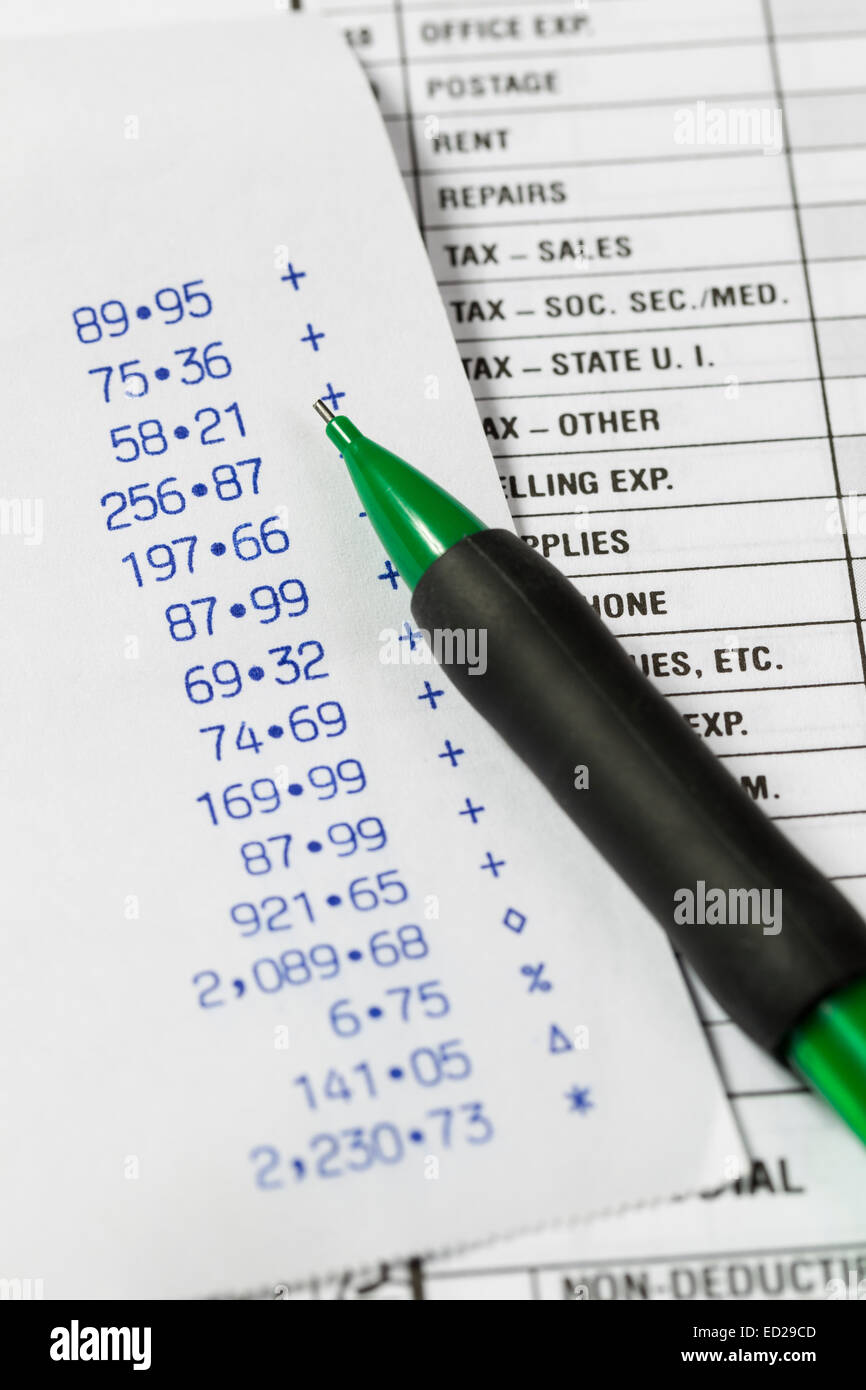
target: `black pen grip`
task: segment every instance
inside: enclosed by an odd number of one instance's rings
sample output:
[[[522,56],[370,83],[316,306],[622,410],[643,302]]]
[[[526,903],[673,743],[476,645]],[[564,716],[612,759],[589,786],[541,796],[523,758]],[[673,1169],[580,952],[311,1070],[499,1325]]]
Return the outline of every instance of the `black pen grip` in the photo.
[[[486,668],[465,663],[459,639],[434,639],[434,650],[455,685],[545,785],[562,808],[651,911],[727,1012],[759,1043],[783,1058],[789,1034],[823,998],[866,974],[866,924],[839,891],[784,837],[671,705],[634,664],[591,607],[557,569],[510,532],[489,529],[467,537],[445,552],[422,576],[413,594],[412,611],[419,626],[430,634],[486,633]],[[692,890],[697,905],[700,883],[729,897],[731,890],[781,890],[780,930],[763,921],[677,923],[675,892]],[[588,769],[588,786],[576,787],[576,768]]]

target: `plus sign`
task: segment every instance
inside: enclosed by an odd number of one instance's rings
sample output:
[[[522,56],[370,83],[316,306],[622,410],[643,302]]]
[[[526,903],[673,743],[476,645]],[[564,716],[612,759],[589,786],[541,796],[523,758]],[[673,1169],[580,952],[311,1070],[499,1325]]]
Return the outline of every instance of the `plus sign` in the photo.
[[[444,695],[444,690],[433,690],[429,682],[425,679],[424,686],[424,692],[416,698],[420,700],[429,700],[431,709],[435,710],[438,707],[436,702],[437,698]]]
[[[466,809],[459,811],[460,816],[470,816],[473,824],[477,822],[479,816],[486,808],[482,806],[473,806],[471,799],[467,797],[465,800]]]
[[[414,630],[409,622],[404,622],[405,633],[399,636],[399,642],[408,641],[410,650],[413,652],[418,644],[414,639],[422,637],[420,631]]]
[[[505,865],[506,860],[496,860],[488,850],[486,859],[479,867],[482,869],[489,869],[492,873],[494,878],[499,878],[499,869]]]
[[[301,337],[300,342],[309,341],[315,353],[319,351],[318,340],[325,336],[324,332],[316,333],[313,328],[311,323],[307,323],[307,334]]]
[[[452,767],[457,767],[458,763],[457,761],[460,756],[465,754],[465,750],[461,749],[455,749],[448,738],[444,745],[445,751],[437,756],[441,759],[445,757],[449,759]]]
[[[393,589],[397,589],[397,580],[400,576],[398,571],[391,565],[390,559],[386,559],[385,571],[376,577],[380,580],[389,580]]]
[[[336,412],[338,409],[338,404],[339,400],[345,397],[346,393],[341,391],[336,391],[329,381],[327,384],[327,391],[322,394],[321,399],[330,403],[332,409]]]
[[[290,262],[287,268],[287,274],[281,276],[281,281],[291,281],[293,290],[297,291],[299,286],[298,283],[301,279],[306,277],[306,272],[296,271]]]

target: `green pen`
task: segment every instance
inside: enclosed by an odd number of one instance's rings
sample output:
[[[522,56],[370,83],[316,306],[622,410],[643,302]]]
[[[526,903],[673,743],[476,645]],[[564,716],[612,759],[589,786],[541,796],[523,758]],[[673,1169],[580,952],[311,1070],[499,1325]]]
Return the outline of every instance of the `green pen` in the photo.
[[[334,414],[321,399],[314,406],[341,453],[365,509],[397,571],[412,593],[412,615],[424,632],[485,632],[486,669],[460,664],[458,643],[439,646],[452,654],[440,663],[459,690],[504,739],[650,911],[725,1010],[753,1039],[819,1091],[866,1144],[866,924],[846,898],[780,832],[630,659],[593,609],[555,567],[508,530],[491,529],[431,479],[362,434],[347,416]],[[716,904],[715,920],[682,920],[683,892]],[[576,788],[576,767],[588,767],[588,787]],[[778,914],[759,915],[755,905],[780,904]]]

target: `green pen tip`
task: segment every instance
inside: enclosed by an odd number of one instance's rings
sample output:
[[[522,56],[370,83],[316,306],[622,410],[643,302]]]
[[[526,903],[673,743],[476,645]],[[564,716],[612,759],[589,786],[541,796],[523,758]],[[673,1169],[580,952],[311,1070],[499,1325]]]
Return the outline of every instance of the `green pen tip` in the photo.
[[[866,1144],[866,978],[837,992],[822,1002],[792,1035],[788,1053],[791,1063],[843,1118],[862,1141]]]
[[[408,463],[365,436],[347,416],[334,414],[325,401],[318,400],[313,407],[326,424],[326,434],[342,454],[364,508],[399,575],[411,590],[429,567],[441,554],[466,536],[486,529],[481,521],[450,494]]]

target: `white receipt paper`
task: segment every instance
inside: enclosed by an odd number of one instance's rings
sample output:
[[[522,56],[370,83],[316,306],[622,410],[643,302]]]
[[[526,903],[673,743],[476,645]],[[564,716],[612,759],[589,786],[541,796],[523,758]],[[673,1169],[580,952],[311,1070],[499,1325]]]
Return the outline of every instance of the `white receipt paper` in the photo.
[[[1,547],[4,673],[3,1084],[6,1139],[0,1161],[4,1275],[43,1278],[46,1297],[198,1296],[436,1251],[721,1182],[742,1150],[666,940],[511,755],[424,660],[407,600],[310,405],[326,394],[372,435],[424,468],[492,524],[511,524],[385,133],[361,72],[335,32],[316,21],[276,19],[4,43],[2,97],[8,231],[2,333],[6,456]]]

